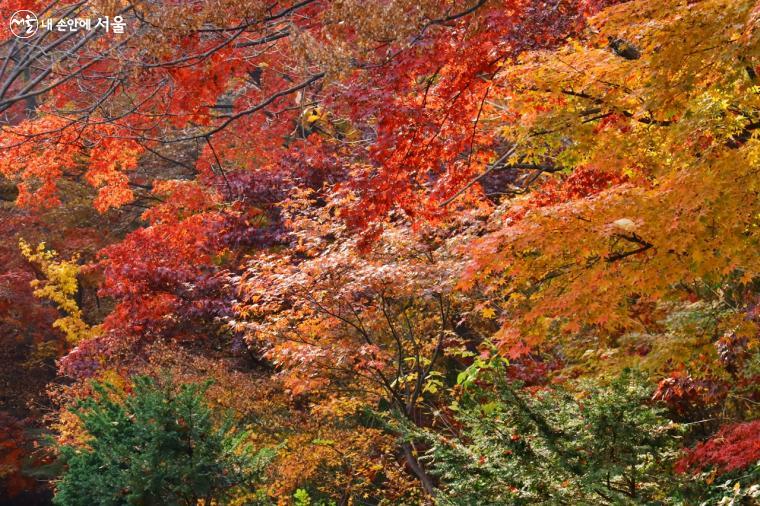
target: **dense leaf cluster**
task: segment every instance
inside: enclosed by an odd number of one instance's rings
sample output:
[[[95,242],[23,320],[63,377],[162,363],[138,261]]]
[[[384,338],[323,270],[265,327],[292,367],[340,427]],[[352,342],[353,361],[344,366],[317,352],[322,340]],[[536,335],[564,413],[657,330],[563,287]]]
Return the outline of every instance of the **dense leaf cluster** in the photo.
[[[122,16],[126,31],[41,31],[21,43],[5,30],[0,38],[0,316],[3,402],[2,483],[14,493],[30,482],[26,462],[65,462],[63,474],[48,485],[58,504],[387,504],[739,504],[758,500],[760,387],[760,0],[236,0],[122,2],[107,0],[0,0],[0,17],[24,7],[51,18]],[[30,416],[53,432],[56,443],[50,456],[28,455],[32,431],[18,431],[19,421]]]

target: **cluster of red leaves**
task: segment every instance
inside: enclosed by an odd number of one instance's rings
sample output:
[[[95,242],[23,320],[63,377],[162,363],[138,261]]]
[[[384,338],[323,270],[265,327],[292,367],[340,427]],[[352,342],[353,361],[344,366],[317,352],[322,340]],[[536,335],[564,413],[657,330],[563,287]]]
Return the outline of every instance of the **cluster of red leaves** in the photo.
[[[363,199],[344,214],[351,225],[363,228],[395,207],[401,207],[409,216],[435,219],[446,211],[440,205],[484,169],[497,150],[498,140],[493,131],[479,127],[478,122],[484,118],[491,86],[485,76],[494,76],[506,61],[526,51],[552,47],[583,28],[587,11],[596,7],[584,2],[560,1],[550,10],[541,2],[511,0],[490,3],[472,16],[431,32],[411,49],[400,54],[368,77],[359,75],[347,85],[347,90],[331,99],[330,106],[344,113],[360,125],[369,118],[375,119],[376,139],[366,153],[374,170],[359,172],[349,185],[361,193]]]
[[[33,479],[22,474],[25,458],[27,451],[25,447],[28,443],[25,438],[24,431],[25,425],[30,421],[17,419],[4,412],[0,412],[0,482],[3,486],[6,494],[13,497],[24,491],[32,489],[35,484]]]
[[[725,398],[728,388],[725,382],[715,379],[696,379],[684,371],[675,371],[668,377],[661,380],[653,396],[653,400],[664,402],[671,410],[680,415],[702,410],[706,407],[718,405]]]
[[[195,326],[198,316],[203,315],[211,319],[223,312],[227,301],[218,293],[222,286],[215,280],[212,259],[217,250],[211,232],[220,219],[214,212],[193,215],[177,223],[160,223],[134,231],[120,243],[109,246],[101,252],[99,266],[105,275],[100,295],[113,297],[119,301],[114,311],[104,322],[106,329],[131,334],[141,334],[148,339],[170,331],[178,337],[188,337],[204,330]]]
[[[551,178],[542,183],[530,196],[525,204],[509,212],[508,217],[514,220],[519,220],[531,209],[537,209],[592,196],[612,187],[628,182],[628,176],[620,173],[615,173],[589,166],[581,166],[574,170],[569,176],[562,178]]]
[[[214,52],[201,66],[183,66],[171,67],[167,71],[172,80],[172,85],[169,89],[169,112],[175,126],[184,127],[190,123],[199,124],[206,124],[210,123],[209,108],[213,106],[217,99],[225,90],[233,78],[241,73],[243,65],[234,58],[231,48],[224,48]],[[201,53],[213,49],[213,44],[206,44],[203,48],[198,38],[190,38],[181,46],[189,53]]]
[[[531,203],[536,207],[544,207],[554,204],[587,197],[594,195],[610,187],[627,182],[628,177],[622,174],[610,172],[587,166],[581,166],[574,170],[571,175],[564,179],[551,178],[531,195]]]
[[[38,119],[27,121],[4,133],[0,146],[0,175],[19,182],[17,203],[22,206],[37,208],[48,208],[60,205],[57,184],[66,171],[74,172],[83,171],[86,181],[99,192],[92,205],[99,211],[104,212],[132,201],[134,197],[128,185],[127,172],[135,168],[142,149],[133,141],[119,137],[120,132],[118,127],[108,124],[92,128],[73,128],[71,122],[56,116],[43,116]]]
[[[760,461],[760,419],[750,422],[738,423],[724,426],[710,439],[699,444],[688,452],[676,465],[676,470],[682,473],[688,471],[697,473],[709,468],[714,468],[717,472],[722,474],[744,468]]]
[[[527,387],[531,387],[546,384],[549,380],[551,373],[562,368],[563,365],[561,361],[552,357],[544,357],[534,354],[527,354],[510,361],[507,371],[508,377],[522,383]]]

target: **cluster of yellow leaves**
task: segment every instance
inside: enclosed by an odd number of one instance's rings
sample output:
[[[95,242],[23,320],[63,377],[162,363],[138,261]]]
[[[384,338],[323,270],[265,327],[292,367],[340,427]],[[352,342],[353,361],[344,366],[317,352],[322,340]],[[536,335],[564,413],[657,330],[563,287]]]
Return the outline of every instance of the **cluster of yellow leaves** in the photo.
[[[91,436],[87,433],[80,418],[70,409],[75,406],[77,401],[93,395],[92,383],[88,381],[69,385],[50,385],[48,392],[54,403],[59,405],[59,409],[51,421],[51,428],[55,430],[57,440],[61,445],[85,446]],[[129,386],[129,381],[124,375],[113,369],[102,369],[93,379],[99,382],[115,386],[115,391],[109,395],[116,400]]]
[[[76,295],[79,289],[77,278],[80,271],[76,256],[69,260],[58,259],[58,254],[54,251],[46,249],[45,243],[40,243],[35,249],[21,238],[19,245],[22,255],[30,262],[35,264],[44,276],[45,280],[35,280],[31,282],[36,297],[49,300],[55,304],[65,315],[54,322],[53,326],[63,332],[68,342],[74,344],[97,335],[100,330],[99,326],[90,326],[84,321],[82,311],[76,301]]]
[[[760,100],[757,72],[760,56],[755,1],[708,0],[695,2],[668,0],[661,2],[635,1],[609,8],[592,20],[588,35],[557,51],[528,53],[514,66],[505,67],[496,79],[502,94],[488,120],[496,122],[501,116],[500,134],[519,145],[509,162],[550,166],[551,177],[564,180],[569,172],[587,166],[625,179],[582,198],[566,197],[536,205],[534,195],[511,200],[495,211],[488,234],[473,247],[475,262],[461,286],[488,285],[503,314],[515,315],[499,336],[513,346],[520,340],[540,340],[548,333],[564,330],[574,334],[591,325],[605,335],[625,329],[644,332],[633,305],[677,295],[683,288],[737,274],[744,284],[759,275],[760,159]],[[616,40],[635,47],[639,53],[625,58],[611,47]]]

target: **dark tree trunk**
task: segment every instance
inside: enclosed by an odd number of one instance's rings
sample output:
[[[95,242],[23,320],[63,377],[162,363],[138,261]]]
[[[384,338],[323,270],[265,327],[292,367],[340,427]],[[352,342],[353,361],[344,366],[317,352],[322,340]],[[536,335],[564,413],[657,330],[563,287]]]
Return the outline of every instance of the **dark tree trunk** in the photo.
[[[412,447],[409,443],[403,443],[402,448],[407,464],[415,475],[419,480],[424,491],[429,495],[433,495],[435,487],[432,477],[428,474],[419,462],[414,455]]]

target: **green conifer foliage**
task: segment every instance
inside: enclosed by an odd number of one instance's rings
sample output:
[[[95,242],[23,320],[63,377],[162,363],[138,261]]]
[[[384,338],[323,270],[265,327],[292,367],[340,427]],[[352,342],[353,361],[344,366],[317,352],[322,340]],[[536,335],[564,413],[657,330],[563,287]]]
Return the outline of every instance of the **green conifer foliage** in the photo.
[[[169,380],[158,381],[146,376],[134,377],[134,387],[128,395],[110,384],[93,383],[95,395],[81,402],[74,411],[90,438],[85,447],[70,445],[62,447],[61,452],[68,469],[58,483],[54,503],[59,506],[126,505],[157,506],[175,506],[205,504],[226,504],[229,498],[255,486],[272,456],[271,449],[255,453],[246,442],[249,434],[235,425],[233,419],[215,412],[204,399],[208,385],[186,384],[177,387]]]

